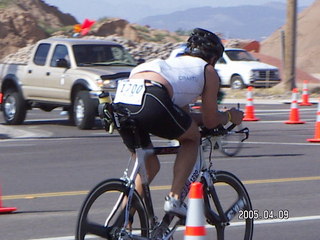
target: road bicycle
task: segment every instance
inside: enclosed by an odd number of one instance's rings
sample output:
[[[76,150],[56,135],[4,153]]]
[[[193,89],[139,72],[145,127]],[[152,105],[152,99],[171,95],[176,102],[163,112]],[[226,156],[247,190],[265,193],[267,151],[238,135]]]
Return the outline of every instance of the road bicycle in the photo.
[[[97,239],[124,240],[128,239],[139,240],[166,240],[173,239],[175,231],[180,227],[185,225],[185,218],[181,218],[166,212],[160,220],[155,214],[150,189],[147,179],[145,164],[146,157],[150,154],[176,154],[179,147],[164,146],[151,149],[137,147],[135,160],[131,156],[122,178],[108,179],[100,183],[91,190],[84,201],[79,213],[75,235],[76,240]],[[212,226],[215,233],[212,236],[210,228],[210,239],[225,240],[223,239],[251,240],[253,233],[253,218],[242,218],[242,211],[251,212],[252,206],[247,190],[238,178],[230,172],[213,169],[212,150],[208,152],[208,160],[203,150],[203,142],[210,143],[212,137],[227,134],[231,132],[242,135],[244,140],[248,138],[250,132],[247,128],[240,131],[233,131],[234,125],[227,128],[221,127],[214,129],[201,128],[201,143],[199,147],[198,159],[181,195],[181,199],[186,198],[191,182],[200,181],[203,186],[203,193],[204,215],[208,224]],[[109,124],[111,118],[117,127],[126,126],[136,132],[137,127],[126,111],[115,109],[113,104],[105,104],[102,110],[104,121]],[[138,174],[141,178],[143,191],[143,197],[136,191],[135,180]],[[139,136],[135,133],[137,146],[139,146]]]

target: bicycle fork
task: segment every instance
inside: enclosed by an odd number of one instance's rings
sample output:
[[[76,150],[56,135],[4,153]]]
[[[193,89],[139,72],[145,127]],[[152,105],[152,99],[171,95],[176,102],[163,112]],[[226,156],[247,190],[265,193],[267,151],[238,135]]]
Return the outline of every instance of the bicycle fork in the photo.
[[[230,221],[234,218],[239,211],[244,209],[247,203],[244,198],[240,198],[228,209],[224,212],[223,208],[220,202],[219,197],[214,186],[214,182],[216,181],[215,172],[211,170],[209,171],[202,172],[201,181],[203,184],[205,194],[204,195],[205,216],[208,222],[209,223],[215,226],[217,230],[218,236],[222,237],[218,239],[223,239],[224,233],[224,228],[229,225],[230,225]],[[211,210],[209,198],[212,198],[213,201],[218,214]]]

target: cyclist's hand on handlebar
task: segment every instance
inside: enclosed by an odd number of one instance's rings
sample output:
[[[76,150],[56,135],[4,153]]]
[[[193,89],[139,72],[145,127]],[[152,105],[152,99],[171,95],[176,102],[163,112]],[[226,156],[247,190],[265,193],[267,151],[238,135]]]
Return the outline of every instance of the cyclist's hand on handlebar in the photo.
[[[231,122],[237,125],[241,124],[242,121],[244,116],[244,112],[235,108],[230,108],[232,109],[226,110],[230,112],[230,116],[231,116],[230,122]]]

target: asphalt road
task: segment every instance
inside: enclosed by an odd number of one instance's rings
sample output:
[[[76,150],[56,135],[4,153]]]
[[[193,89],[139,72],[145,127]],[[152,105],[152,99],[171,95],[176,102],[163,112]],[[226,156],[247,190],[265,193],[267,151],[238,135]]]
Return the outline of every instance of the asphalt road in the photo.
[[[99,126],[93,130],[81,131],[67,123],[65,116],[60,116],[59,111],[48,113],[35,110],[28,112],[26,124],[19,126],[8,126],[0,125],[0,185],[2,189],[2,207],[17,207],[17,212],[0,216],[0,240],[44,240],[73,239],[78,211],[87,191],[103,179],[121,176],[128,160],[128,153],[117,134],[108,135]],[[230,171],[243,181],[251,197],[253,206],[260,213],[267,211],[277,214],[282,210],[289,211],[289,220],[264,218],[255,221],[254,240],[300,239],[309,240],[319,239],[320,209],[320,143],[310,143],[305,140],[314,136],[317,106],[299,107],[301,120],[306,124],[284,124],[289,117],[290,104],[255,104],[255,115],[261,120],[254,122],[245,122],[244,125],[250,128],[250,136],[241,152],[235,157],[226,157],[215,151],[215,168]],[[152,185],[152,193],[156,212],[161,216],[164,197],[169,190],[173,161],[173,156],[161,157],[161,170]],[[176,234],[175,239],[183,239],[183,230]],[[154,139],[159,144],[168,144],[163,139]],[[4,123],[1,115],[0,123]],[[234,227],[236,240],[236,227]]]

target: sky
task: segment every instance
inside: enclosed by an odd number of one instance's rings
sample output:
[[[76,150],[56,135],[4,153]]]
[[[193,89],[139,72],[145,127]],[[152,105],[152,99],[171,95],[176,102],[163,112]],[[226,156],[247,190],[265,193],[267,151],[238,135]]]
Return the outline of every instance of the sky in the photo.
[[[59,8],[59,10],[65,13],[69,13],[75,17],[80,23],[86,18],[93,20],[97,20],[104,17],[116,17],[125,19],[132,23],[148,16],[152,16],[162,14],[168,14],[174,12],[196,7],[210,6],[213,7],[223,7],[245,5],[260,5],[272,2],[278,2],[286,4],[288,0],[255,0],[253,1],[243,0],[174,0],[120,0],[66,0],[44,0],[47,4],[55,6]],[[298,7],[306,7],[311,5],[315,0],[297,0]]]

